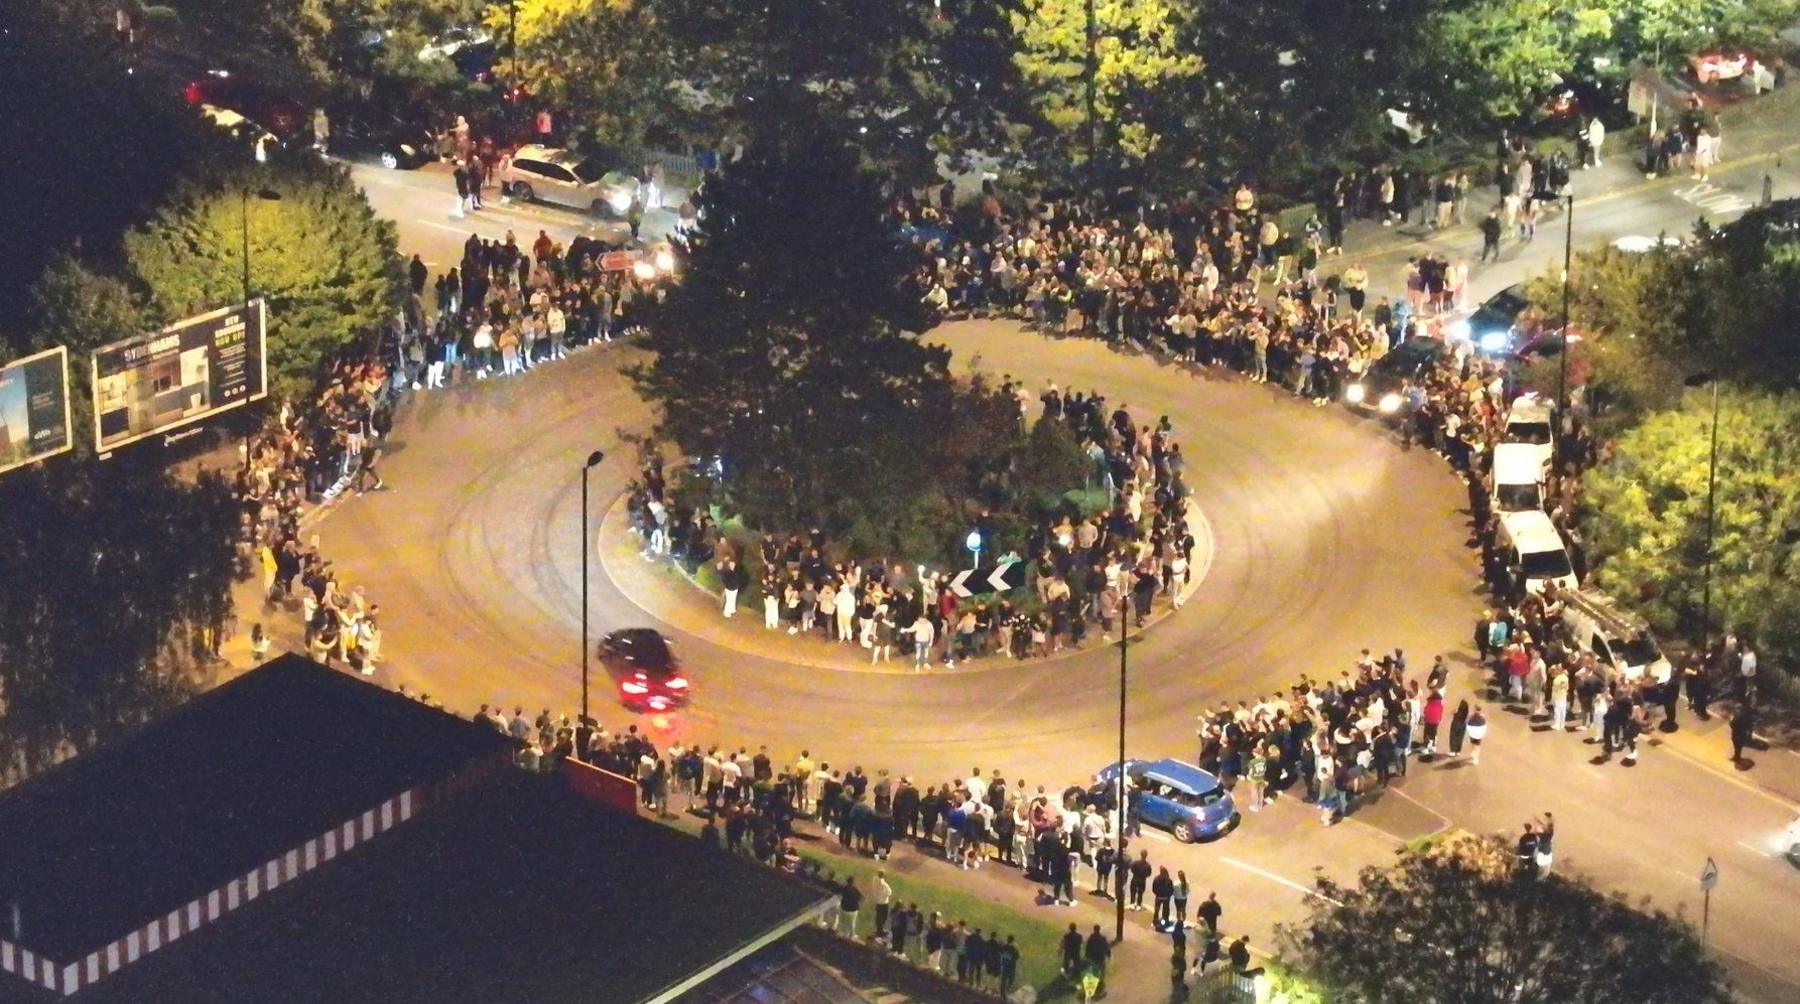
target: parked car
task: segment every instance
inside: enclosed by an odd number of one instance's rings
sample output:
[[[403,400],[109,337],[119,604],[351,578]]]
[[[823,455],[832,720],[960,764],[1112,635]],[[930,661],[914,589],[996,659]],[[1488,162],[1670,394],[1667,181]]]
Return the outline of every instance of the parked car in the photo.
[[[1600,665],[1621,679],[1635,681],[1647,675],[1659,683],[1668,681],[1673,672],[1671,663],[1662,652],[1647,623],[1642,617],[1620,606],[1607,595],[1590,589],[1561,593],[1564,601],[1562,619],[1577,645],[1594,656]]]
[[[214,70],[189,80],[183,89],[183,96],[187,103],[197,106],[211,106],[236,112],[287,142],[291,142],[311,127],[311,112],[303,103],[280,94],[248,77],[223,70]]]
[[[1168,830],[1176,839],[1185,842],[1219,837],[1229,832],[1240,818],[1230,793],[1214,775],[1194,765],[1173,759],[1149,761],[1129,759],[1124,762],[1127,784],[1138,791],[1138,818],[1144,823]],[[1088,794],[1089,800],[1103,809],[1114,807],[1120,764],[1114,763],[1100,769]]]
[[[1555,453],[1554,428],[1555,403],[1539,394],[1527,393],[1514,400],[1508,411],[1501,439],[1503,444],[1528,447],[1536,459],[1543,475],[1548,475],[1552,468]]]
[[[343,159],[370,162],[391,170],[412,170],[436,159],[436,142],[429,129],[401,117],[362,112],[331,119],[331,133],[328,153]]]
[[[503,194],[525,201],[539,200],[588,211],[597,216],[626,215],[639,198],[639,182],[631,175],[618,171],[610,171],[596,158],[561,149],[532,144],[521,147],[501,166],[500,179]]]
[[[199,106],[202,115],[217,126],[248,145],[258,163],[265,162],[271,150],[283,145],[280,139],[261,126],[236,111],[204,103]]]
[[[1409,384],[1415,384],[1449,352],[1446,344],[1434,338],[1416,337],[1403,342],[1370,365],[1363,375],[1346,388],[1345,400],[1352,408],[1389,417],[1402,417],[1411,409],[1405,391]]]
[[[1528,444],[1500,443],[1493,450],[1491,469],[1491,503],[1497,512],[1543,511],[1545,469],[1537,450]]]
[[[1796,818],[1784,831],[1779,841],[1781,852],[1791,865],[1800,868],[1800,818]]]
[[[1580,587],[1561,535],[1548,516],[1540,510],[1500,513],[1498,543],[1504,550],[1508,569],[1514,579],[1528,594],[1541,594],[1553,581],[1558,587],[1573,590]]]
[[[1690,57],[1689,66],[1694,78],[1701,83],[1709,83],[1740,78],[1748,71],[1755,61],[1748,53],[1737,51],[1699,54]]]
[[[598,644],[599,660],[618,684],[621,702],[628,708],[641,711],[665,711],[687,704],[691,688],[668,642],[657,630],[646,628],[627,628],[608,633]]]

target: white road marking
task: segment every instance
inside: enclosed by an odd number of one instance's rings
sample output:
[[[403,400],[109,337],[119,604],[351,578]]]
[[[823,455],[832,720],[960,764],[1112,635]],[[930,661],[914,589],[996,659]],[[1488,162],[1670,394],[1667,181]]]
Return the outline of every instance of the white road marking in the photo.
[[[471,230],[466,226],[459,227],[427,219],[420,218],[416,218],[414,222],[439,229],[461,234],[466,236]]]
[[[1764,857],[1773,857],[1774,855],[1767,850],[1753,846],[1738,840],[1737,845]]]
[[[1321,894],[1313,889],[1279,875],[1230,857],[1220,856],[1219,861],[1263,877],[1308,896],[1323,900],[1335,906],[1343,906],[1341,902]]]
[[[1173,842],[1170,837],[1162,833],[1152,830],[1146,830],[1141,833],[1142,836],[1162,842],[1167,843]]]
[[[1581,768],[1584,772],[1593,776],[1601,780],[1607,780],[1606,775],[1591,766],[1585,766]]]

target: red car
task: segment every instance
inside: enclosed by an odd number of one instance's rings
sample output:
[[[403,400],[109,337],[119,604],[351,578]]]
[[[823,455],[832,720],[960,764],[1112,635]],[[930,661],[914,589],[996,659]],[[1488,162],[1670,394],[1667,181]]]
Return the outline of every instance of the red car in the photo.
[[[688,702],[690,691],[689,682],[671,651],[668,641],[656,629],[630,628],[610,632],[598,645],[600,660],[617,682],[621,701],[626,707],[639,711],[662,712],[681,707]]]

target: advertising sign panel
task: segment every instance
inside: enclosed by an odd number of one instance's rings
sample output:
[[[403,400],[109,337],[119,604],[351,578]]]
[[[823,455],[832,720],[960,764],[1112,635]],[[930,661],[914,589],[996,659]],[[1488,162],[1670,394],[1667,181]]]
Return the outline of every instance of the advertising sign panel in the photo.
[[[267,393],[266,353],[266,304],[260,298],[246,305],[234,305],[178,322],[169,327],[102,346],[93,353],[96,448],[103,453],[263,398]]]
[[[0,474],[72,449],[72,437],[66,347],[58,347],[19,360],[0,368]]]

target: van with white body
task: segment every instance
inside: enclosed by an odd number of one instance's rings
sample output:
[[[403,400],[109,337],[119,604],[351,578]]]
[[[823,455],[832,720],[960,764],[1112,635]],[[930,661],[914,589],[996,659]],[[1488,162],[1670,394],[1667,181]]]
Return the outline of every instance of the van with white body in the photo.
[[[1635,681],[1647,675],[1662,684],[1672,675],[1672,665],[1661,651],[1646,622],[1638,615],[1621,607],[1607,595],[1594,590],[1578,590],[1561,595],[1564,602],[1562,620],[1581,651],[1593,654],[1599,663],[1617,677],[1629,681]]]
[[[1536,393],[1522,395],[1516,399],[1509,409],[1501,440],[1505,444],[1516,444],[1530,447],[1538,458],[1545,477],[1551,472],[1554,455],[1554,428],[1555,404]]]
[[[1555,582],[1559,587],[1574,590],[1579,585],[1561,536],[1548,516],[1543,511],[1503,512],[1499,519],[1498,543],[1505,551],[1508,568],[1515,581],[1522,583],[1528,594],[1541,594],[1548,583]]]
[[[1491,469],[1491,500],[1495,511],[1502,513],[1540,511],[1544,510],[1544,470],[1540,451],[1535,445],[1518,443],[1501,443],[1494,446]]]

